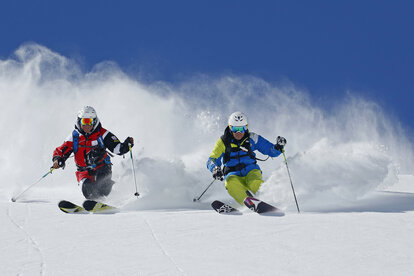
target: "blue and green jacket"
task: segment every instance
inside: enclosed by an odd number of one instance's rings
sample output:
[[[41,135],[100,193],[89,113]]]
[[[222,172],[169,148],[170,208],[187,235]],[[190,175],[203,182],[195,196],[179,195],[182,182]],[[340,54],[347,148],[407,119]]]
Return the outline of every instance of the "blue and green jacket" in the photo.
[[[251,170],[256,169],[261,170],[256,160],[256,156],[254,152],[257,150],[263,154],[272,157],[277,157],[282,153],[275,149],[273,144],[261,136],[255,133],[247,131],[242,139],[238,141],[233,136],[228,127],[227,127],[223,136],[218,139],[210,156],[207,162],[207,167],[212,173],[214,167],[224,165],[223,170],[225,177],[232,175],[242,176],[246,176]]]

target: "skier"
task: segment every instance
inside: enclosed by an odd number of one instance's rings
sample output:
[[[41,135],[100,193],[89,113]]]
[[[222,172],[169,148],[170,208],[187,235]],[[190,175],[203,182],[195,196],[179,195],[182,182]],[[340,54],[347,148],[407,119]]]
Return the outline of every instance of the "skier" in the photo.
[[[77,168],[76,175],[79,185],[82,185],[82,192],[86,199],[97,199],[103,196],[107,196],[111,192],[114,181],[111,180],[112,176],[110,156],[113,156],[105,150],[108,149],[115,154],[122,155],[129,151],[129,147],[134,145],[134,141],[132,137],[127,137],[122,144],[115,135],[103,128],[94,108],[90,106],[84,106],[78,113],[74,131],[66,139],[63,144],[55,149],[53,153],[53,168],[57,169],[61,167],[65,168],[65,162],[73,151],[75,161]]]
[[[223,135],[218,139],[210,156],[207,162],[207,167],[213,174],[213,178],[221,181],[225,179],[225,186],[229,194],[242,206],[244,201],[247,196],[251,196],[257,192],[264,181],[262,179],[262,173],[257,163],[254,151],[257,150],[263,154],[273,157],[276,157],[280,155],[286,143],[286,138],[278,136],[277,141],[275,145],[265,139],[261,136],[248,130],[248,123],[246,115],[241,112],[233,112],[228,119],[228,125],[225,130]],[[223,170],[220,168],[223,163]]]

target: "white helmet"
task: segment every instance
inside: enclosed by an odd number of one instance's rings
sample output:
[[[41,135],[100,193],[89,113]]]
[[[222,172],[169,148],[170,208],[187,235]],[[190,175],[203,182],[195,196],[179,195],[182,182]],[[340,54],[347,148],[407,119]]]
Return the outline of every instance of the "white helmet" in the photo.
[[[90,106],[85,106],[80,110],[78,111],[77,120],[76,124],[79,129],[81,129],[81,125],[80,123],[81,119],[85,118],[89,118],[94,119],[93,122],[93,126],[94,126],[93,130],[95,130],[99,123],[99,119],[97,116],[97,114],[94,108]]]
[[[239,111],[233,113],[229,116],[228,123],[229,127],[234,126],[239,127],[246,126],[246,129],[248,124],[247,117],[246,115]]]
[[[94,108],[90,106],[85,106],[80,110],[79,110],[78,114],[78,118],[80,119],[85,118],[89,118],[96,119],[97,117],[97,116],[96,112]]]

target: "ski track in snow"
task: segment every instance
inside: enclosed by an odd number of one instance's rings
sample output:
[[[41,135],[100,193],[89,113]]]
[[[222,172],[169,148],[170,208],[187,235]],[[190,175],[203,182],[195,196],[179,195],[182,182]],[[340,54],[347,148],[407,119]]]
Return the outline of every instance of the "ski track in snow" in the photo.
[[[14,226],[24,233],[28,242],[34,249],[38,254],[40,258],[40,268],[39,275],[44,275],[45,267],[45,265],[43,255],[40,249],[39,245],[23,226],[23,225],[18,224],[13,218],[10,210],[10,206],[8,206],[7,209],[7,215],[10,220]],[[25,222],[24,225],[26,222],[28,217],[30,217],[30,206],[29,208],[26,204],[26,209],[28,214],[25,218]],[[22,273],[18,273],[18,275],[22,275]]]
[[[186,275],[184,272],[178,265],[174,260],[168,253],[162,245],[160,241],[157,237],[153,229],[147,219],[144,216],[144,221],[150,230],[151,234],[157,245],[163,253],[174,265],[179,272],[185,275]]]
[[[180,267],[168,253],[162,245],[160,241],[156,235],[153,229],[147,219],[147,218],[144,217],[144,221],[150,230],[152,236],[157,245],[163,253],[173,264],[180,274],[186,275],[184,271]]]

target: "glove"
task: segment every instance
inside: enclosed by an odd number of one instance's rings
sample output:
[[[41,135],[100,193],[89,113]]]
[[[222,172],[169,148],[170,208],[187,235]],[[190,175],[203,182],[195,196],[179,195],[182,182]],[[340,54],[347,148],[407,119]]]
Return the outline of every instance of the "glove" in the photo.
[[[53,158],[55,160],[53,160],[54,162],[52,167],[56,169],[60,168],[64,169],[65,165],[65,160],[64,158],[60,156],[57,156]]]
[[[128,146],[128,149],[130,144],[132,148],[134,145],[134,139],[131,137],[127,137],[123,143],[124,145]]]
[[[217,166],[213,168],[213,178],[217,180],[223,181],[224,180],[224,176],[223,172],[219,166]]]
[[[274,147],[277,150],[281,152],[283,152],[284,146],[285,146],[287,142],[285,138],[280,136],[278,136],[277,139],[276,143]]]

